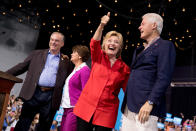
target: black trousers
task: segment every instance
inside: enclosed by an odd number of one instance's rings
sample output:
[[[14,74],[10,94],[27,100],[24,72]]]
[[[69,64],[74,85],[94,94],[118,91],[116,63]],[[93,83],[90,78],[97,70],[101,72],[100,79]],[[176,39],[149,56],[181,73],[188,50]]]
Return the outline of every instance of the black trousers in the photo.
[[[28,131],[32,122],[33,121],[36,114],[38,113],[40,114],[39,121],[37,128],[37,131],[49,131],[52,124],[53,119],[56,112],[51,109],[51,103],[53,91],[46,91],[44,92],[40,90],[41,89],[37,87],[37,88],[33,96],[30,100],[24,102],[23,105],[21,112],[21,114],[19,118],[19,120],[16,125],[14,129],[14,131]]]
[[[77,118],[77,131],[112,131],[112,129],[110,128],[105,127],[101,126],[95,125],[92,124],[92,117],[90,121],[91,122],[87,122],[82,119],[78,117]]]

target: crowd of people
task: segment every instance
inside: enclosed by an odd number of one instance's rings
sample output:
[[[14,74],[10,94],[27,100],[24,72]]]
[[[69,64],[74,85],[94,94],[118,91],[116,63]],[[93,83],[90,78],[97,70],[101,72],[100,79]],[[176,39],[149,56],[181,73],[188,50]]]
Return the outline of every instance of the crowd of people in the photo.
[[[14,131],[15,126],[18,120],[19,120],[19,116],[20,116],[23,103],[22,99],[19,97],[14,96],[16,95],[11,95],[8,102],[6,113],[3,126],[3,131]],[[28,131],[37,131],[37,126],[39,122],[39,113],[37,113],[34,118],[32,122]],[[61,123],[61,118],[57,118],[55,117],[53,121],[52,125],[50,129],[50,131],[59,131],[58,128]],[[59,111],[58,109],[57,114]],[[62,118],[62,115],[61,116]]]
[[[119,102],[118,95],[121,89],[124,91],[125,95],[123,100],[121,109],[122,115],[122,122],[121,131],[155,131],[159,129],[168,131],[177,130],[180,126],[166,120],[163,125],[164,128],[159,128],[162,122],[158,122],[158,118],[163,118],[166,113],[165,93],[171,82],[173,72],[175,65],[175,60],[176,54],[174,45],[171,41],[162,39],[160,36],[163,28],[163,19],[159,14],[153,13],[148,13],[142,16],[142,21],[139,27],[140,34],[140,38],[146,41],[145,44],[140,46],[134,51],[131,65],[129,67],[121,58],[121,53],[123,49],[123,38],[122,34],[114,30],[107,32],[104,38],[102,35],[105,27],[110,20],[110,11],[103,16],[90,42],[90,52],[87,46],[81,45],[77,45],[72,48],[71,58],[61,53],[61,49],[65,43],[65,36],[59,32],[53,32],[50,37],[49,44],[49,49],[39,50],[34,51],[22,62],[7,70],[6,72],[15,76],[22,74],[27,71],[27,74],[19,95],[23,100],[23,105],[21,105],[22,101],[17,98],[15,103],[11,98],[5,120],[5,128],[9,130],[9,126],[14,127],[14,131],[26,131],[30,130],[43,131],[55,131],[59,130],[64,131],[113,131],[117,118],[119,106]],[[195,126],[195,121],[187,121],[182,126],[183,130],[194,130]],[[61,106],[63,111],[61,123],[55,117],[60,106]],[[86,62],[91,54],[91,67],[87,66]]]
[[[14,129],[12,128],[16,127],[15,126],[18,120],[21,113],[22,105],[23,103],[21,98],[19,97],[15,97],[15,95],[11,95],[9,101],[8,100],[8,105],[6,111],[6,113],[3,126],[3,130],[9,131]]]
[[[167,113],[166,116],[166,118],[162,119],[164,118],[159,119],[158,122],[157,126],[159,131],[196,131],[196,116],[193,116],[193,119],[184,119],[183,115],[182,117],[174,117],[172,118],[170,113]]]
[[[196,116],[193,116],[193,119],[184,119],[183,114],[182,117],[174,117],[172,118],[170,113],[166,113],[166,117],[164,118],[159,118],[157,126],[158,127],[158,131],[196,131]],[[20,115],[23,102],[21,98],[14,95],[11,95],[9,100],[4,121],[3,127],[3,131],[13,131],[17,121]],[[53,120],[52,124],[50,128],[50,131],[61,131],[60,126],[61,128],[61,124],[63,113],[64,111],[62,107],[56,112],[56,114]],[[39,121],[39,114],[36,114],[33,121],[32,122],[29,131],[36,131],[36,128]],[[117,130],[113,129],[113,131],[120,131],[122,130]]]

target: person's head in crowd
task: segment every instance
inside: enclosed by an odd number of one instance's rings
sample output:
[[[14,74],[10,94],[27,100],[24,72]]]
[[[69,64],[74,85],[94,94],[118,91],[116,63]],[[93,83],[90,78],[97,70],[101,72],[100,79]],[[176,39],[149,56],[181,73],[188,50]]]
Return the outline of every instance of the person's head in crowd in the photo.
[[[10,98],[11,99],[15,99],[16,98],[15,95],[11,95]]]
[[[53,32],[50,37],[49,45],[50,49],[50,52],[55,55],[57,55],[60,51],[60,50],[64,45],[65,36],[61,33],[59,32]]]
[[[22,106],[23,102],[23,100],[19,97],[17,97],[16,100],[18,105],[21,106]]]
[[[12,109],[9,105],[7,108],[7,113],[11,112]]]
[[[90,55],[90,52],[87,46],[81,45],[77,45],[72,48],[71,60],[75,65],[80,64],[87,61]]]
[[[15,98],[15,95],[11,95],[10,98],[10,105],[12,105],[15,100],[16,96]]]
[[[121,57],[121,54],[123,46],[123,38],[122,34],[116,31],[111,31],[109,32],[103,37],[102,50],[104,50],[106,54],[110,57],[116,56],[114,57],[118,58],[120,55]]]
[[[140,25],[138,29],[140,30],[140,38],[146,40],[148,42],[152,41],[155,37],[160,36],[161,32],[162,32],[163,24],[163,19],[159,14],[153,13],[148,13],[144,15],[143,15],[141,24]]]
[[[34,118],[33,123],[35,124],[39,123],[39,113],[37,113]]]
[[[16,116],[16,112],[14,111],[10,111],[9,113],[10,117],[15,117]]]

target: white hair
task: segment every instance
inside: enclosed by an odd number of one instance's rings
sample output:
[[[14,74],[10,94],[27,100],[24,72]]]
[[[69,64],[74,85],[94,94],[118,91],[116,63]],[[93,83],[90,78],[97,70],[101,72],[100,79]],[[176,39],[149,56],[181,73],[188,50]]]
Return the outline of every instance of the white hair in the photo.
[[[163,25],[163,19],[159,14],[153,13],[148,13],[144,15],[143,16],[142,18],[146,17],[144,18],[146,18],[151,22],[156,23],[157,27],[157,30],[159,34],[160,35],[162,31]]]

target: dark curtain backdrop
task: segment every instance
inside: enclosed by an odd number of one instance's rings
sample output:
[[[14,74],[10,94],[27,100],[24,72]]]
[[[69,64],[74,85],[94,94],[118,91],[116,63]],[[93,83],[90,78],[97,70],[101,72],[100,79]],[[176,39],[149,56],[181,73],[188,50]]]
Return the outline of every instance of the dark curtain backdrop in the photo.
[[[182,117],[180,114],[182,112],[186,120],[187,119],[193,119],[193,115],[194,117],[196,114],[196,87],[170,87],[167,92],[166,96],[167,100],[167,111],[168,113],[172,113],[174,117],[175,116]]]

